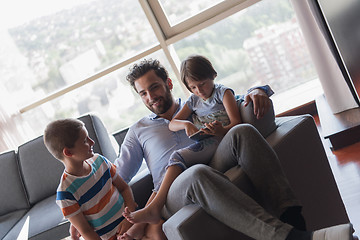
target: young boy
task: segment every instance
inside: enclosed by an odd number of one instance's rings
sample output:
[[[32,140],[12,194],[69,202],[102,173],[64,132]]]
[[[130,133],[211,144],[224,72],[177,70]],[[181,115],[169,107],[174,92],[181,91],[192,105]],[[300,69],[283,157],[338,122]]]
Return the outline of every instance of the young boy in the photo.
[[[47,148],[52,155],[63,163],[65,167],[57,192],[57,197],[56,201],[62,210],[64,217],[69,219],[83,237],[85,239],[116,239],[118,232],[123,233],[132,225],[126,221],[123,221],[122,213],[125,206],[135,211],[136,206],[131,189],[121,177],[116,172],[116,167],[104,157],[98,154],[94,154],[93,149],[94,142],[89,136],[83,122],[76,119],[64,119],[51,122],[46,128],[44,134],[44,142]]]

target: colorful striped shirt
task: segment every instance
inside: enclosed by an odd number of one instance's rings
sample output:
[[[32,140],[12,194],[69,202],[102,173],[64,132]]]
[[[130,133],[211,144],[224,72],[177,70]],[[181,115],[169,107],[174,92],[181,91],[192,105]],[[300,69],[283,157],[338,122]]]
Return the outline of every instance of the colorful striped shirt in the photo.
[[[86,176],[77,177],[64,172],[57,190],[57,195],[56,202],[60,207],[65,218],[69,218],[81,212],[83,213],[89,223],[101,238],[102,239],[112,239],[116,234],[118,226],[123,219],[122,214],[124,206],[124,202],[123,198],[116,187],[111,183],[120,175],[116,174],[116,167],[104,157],[100,155],[96,155],[96,156],[85,161],[91,166],[91,172]]]

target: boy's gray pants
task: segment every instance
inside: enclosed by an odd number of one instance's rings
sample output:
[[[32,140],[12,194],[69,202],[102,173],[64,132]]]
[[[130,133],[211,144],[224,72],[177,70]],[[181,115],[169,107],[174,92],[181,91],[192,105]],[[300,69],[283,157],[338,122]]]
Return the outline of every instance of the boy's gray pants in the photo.
[[[277,218],[290,206],[300,206],[299,201],[295,197],[283,172],[276,154],[266,141],[254,127],[248,124],[241,124],[234,127],[226,134],[209,164],[209,166],[201,164],[194,165],[183,172],[174,182],[169,191],[166,204],[163,212],[165,217],[173,215],[185,205],[193,204],[197,204],[203,208],[206,212],[226,225],[255,239],[277,239],[281,240],[285,239],[292,227],[282,222]],[[275,216],[271,215],[261,206],[241,190],[229,181],[223,173],[236,165],[240,165],[253,184],[257,192],[260,196],[271,208]]]

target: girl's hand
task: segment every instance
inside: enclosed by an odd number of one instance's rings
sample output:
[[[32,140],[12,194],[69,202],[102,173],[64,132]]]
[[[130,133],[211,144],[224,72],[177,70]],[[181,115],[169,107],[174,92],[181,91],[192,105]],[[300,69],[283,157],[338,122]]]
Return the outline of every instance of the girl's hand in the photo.
[[[187,135],[188,136],[189,136],[197,132],[198,131],[199,131],[196,126],[192,123],[191,122],[187,122],[185,126],[185,131]]]
[[[224,136],[226,133],[226,128],[225,130],[220,121],[214,121],[210,123],[205,123],[205,127],[207,128],[203,128],[202,131],[207,134],[218,136]]]

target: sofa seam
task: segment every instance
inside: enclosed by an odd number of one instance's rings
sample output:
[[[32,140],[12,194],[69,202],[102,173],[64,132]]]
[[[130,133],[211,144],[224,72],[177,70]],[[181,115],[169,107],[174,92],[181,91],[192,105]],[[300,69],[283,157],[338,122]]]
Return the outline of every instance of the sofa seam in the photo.
[[[29,199],[29,194],[27,189],[25,183],[23,172],[21,166],[21,164],[19,154],[19,147],[16,152],[16,159],[17,169],[19,173],[21,183],[23,191],[25,195],[26,203],[27,201],[28,208],[30,208],[32,207]]]

